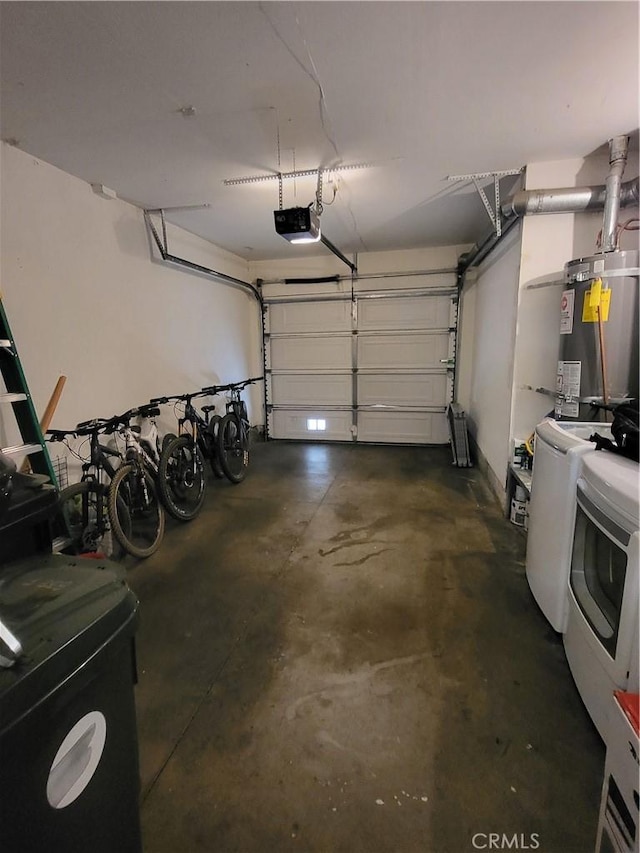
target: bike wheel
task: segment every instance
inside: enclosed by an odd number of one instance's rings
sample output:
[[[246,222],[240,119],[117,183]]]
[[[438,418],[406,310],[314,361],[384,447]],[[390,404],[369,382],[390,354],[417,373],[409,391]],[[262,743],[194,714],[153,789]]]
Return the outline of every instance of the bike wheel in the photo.
[[[170,442],[177,438],[176,434],[171,433],[167,433],[162,437],[161,452],[162,452]]]
[[[220,415],[214,415],[211,419],[208,426],[207,446],[209,450],[209,459],[212,471],[217,479],[222,479],[225,475],[220,463],[217,439],[219,428],[222,418]]]
[[[206,494],[206,479],[204,471],[204,460],[200,449],[195,446],[191,437],[185,435],[176,438],[163,449],[158,468],[158,487],[161,499],[168,513],[178,521],[191,521],[202,508]]]
[[[243,481],[246,475],[249,459],[249,444],[246,424],[233,413],[229,413],[222,418],[219,428],[217,440],[219,461],[225,475],[232,483],[237,484]]]
[[[156,551],[163,537],[165,522],[164,512],[158,498],[153,478],[147,470],[135,463],[128,463],[121,466],[116,472],[109,487],[108,506],[113,533],[122,546],[130,555],[145,559]]]
[[[60,492],[58,500],[58,513],[53,526],[53,538],[63,552],[72,554],[101,553],[112,559],[120,559],[123,555],[123,549],[113,534],[108,510],[107,487],[95,481],[84,481],[68,486]]]

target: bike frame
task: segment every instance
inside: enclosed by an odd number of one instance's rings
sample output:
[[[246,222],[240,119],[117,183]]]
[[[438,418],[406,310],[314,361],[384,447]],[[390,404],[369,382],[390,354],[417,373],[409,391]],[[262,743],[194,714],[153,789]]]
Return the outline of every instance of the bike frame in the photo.
[[[158,472],[158,466],[159,456],[156,443],[155,447],[146,437],[142,439],[137,431],[131,425],[125,425],[118,431],[125,443],[125,457],[127,461],[142,461],[156,476]],[[154,423],[152,432],[155,432],[154,441],[157,441],[157,429]]]

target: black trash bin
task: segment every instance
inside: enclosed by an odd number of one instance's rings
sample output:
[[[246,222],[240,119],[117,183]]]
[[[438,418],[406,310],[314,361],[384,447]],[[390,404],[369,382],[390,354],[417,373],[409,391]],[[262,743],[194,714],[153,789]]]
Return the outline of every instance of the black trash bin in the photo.
[[[0,850],[4,853],[137,853],[141,850],[139,811],[139,766],[134,694],[136,678],[134,637],[139,605],[116,564],[48,554],[6,567],[0,575],[0,794]]]

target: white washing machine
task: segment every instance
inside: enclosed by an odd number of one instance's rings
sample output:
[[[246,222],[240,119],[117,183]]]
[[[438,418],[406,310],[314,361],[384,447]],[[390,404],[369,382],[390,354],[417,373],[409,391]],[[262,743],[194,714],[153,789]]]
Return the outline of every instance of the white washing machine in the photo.
[[[577,503],[570,574],[568,618],[564,639],[565,652],[574,680],[594,724],[604,740],[610,723],[612,694],[615,689],[638,693],[639,681],[639,585],[640,533],[639,510],[640,468],[638,463],[606,451],[587,454],[582,461],[582,472],[577,483]]]
[[[526,557],[526,576],[534,598],[555,631],[563,633],[566,627],[568,611],[568,585],[574,525],[576,484],[584,455],[595,451],[595,444],[587,440],[595,432],[604,437],[611,438],[610,424],[587,422],[560,422],[546,417],[536,428],[536,434],[530,504]]]

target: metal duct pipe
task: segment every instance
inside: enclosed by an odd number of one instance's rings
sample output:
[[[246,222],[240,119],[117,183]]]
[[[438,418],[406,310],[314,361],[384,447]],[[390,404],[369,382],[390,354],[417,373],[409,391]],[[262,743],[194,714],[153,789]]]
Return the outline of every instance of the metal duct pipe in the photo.
[[[604,210],[607,197],[607,185],[573,188],[560,188],[540,190],[524,190],[517,192],[503,203],[500,210],[506,219],[516,216],[551,213],[561,213]],[[640,196],[639,179],[635,178],[623,184],[619,184],[619,208],[638,203]]]
[[[610,252],[616,250],[616,233],[620,204],[621,179],[626,165],[629,139],[627,136],[616,136],[609,141],[610,147],[610,171],[606,181],[606,197],[603,221],[602,252]]]

